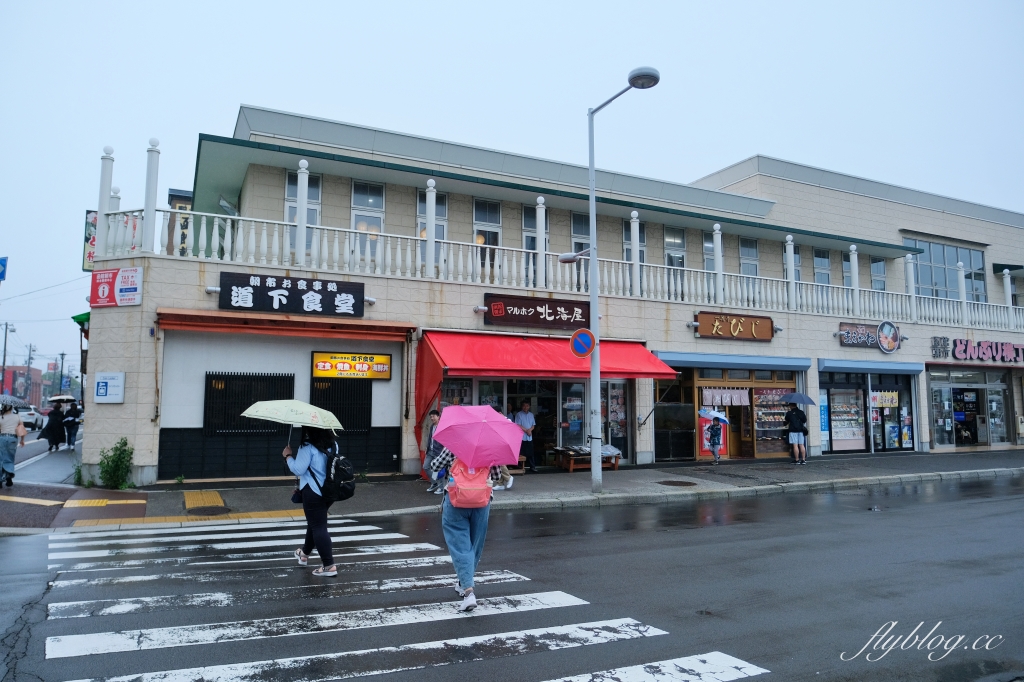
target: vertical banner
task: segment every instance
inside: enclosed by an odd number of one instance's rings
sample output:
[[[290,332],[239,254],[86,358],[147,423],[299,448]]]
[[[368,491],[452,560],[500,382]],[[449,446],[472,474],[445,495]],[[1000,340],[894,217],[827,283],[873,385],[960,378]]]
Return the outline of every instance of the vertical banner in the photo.
[[[87,209],[85,219],[82,270],[88,272],[93,271],[94,267],[96,239],[97,221],[98,214],[97,211],[88,211]]]

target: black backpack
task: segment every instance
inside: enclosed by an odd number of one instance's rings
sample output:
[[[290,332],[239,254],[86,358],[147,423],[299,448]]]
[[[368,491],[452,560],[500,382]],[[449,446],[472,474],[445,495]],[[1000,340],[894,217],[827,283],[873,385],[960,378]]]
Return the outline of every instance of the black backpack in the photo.
[[[348,459],[338,453],[338,447],[336,441],[326,454],[327,460],[325,481],[322,487],[322,497],[327,504],[351,498],[355,492],[355,476],[354,467]]]

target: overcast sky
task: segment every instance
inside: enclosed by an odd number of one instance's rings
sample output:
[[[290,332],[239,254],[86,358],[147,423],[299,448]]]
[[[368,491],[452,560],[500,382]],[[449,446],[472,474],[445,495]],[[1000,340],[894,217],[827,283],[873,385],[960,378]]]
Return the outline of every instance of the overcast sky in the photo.
[[[27,344],[36,344],[41,363],[65,350],[77,365],[78,332],[70,316],[87,310],[88,281],[80,269],[84,212],[96,207],[100,154],[106,144],[115,148],[114,185],[121,188],[122,208],[142,207],[147,139],[161,140],[160,203],[164,205],[168,187],[191,189],[199,132],[230,136],[241,102],[568,162],[586,164],[586,110],[618,91],[631,67],[650,64],[661,70],[663,82],[651,91],[629,93],[597,117],[598,167],[686,183],[757,153],[1024,212],[1024,2],[675,2],[341,2],[53,3],[12,0],[0,4],[0,244],[0,256],[10,256],[9,275],[0,288],[0,321],[14,321],[17,331],[9,340],[8,363],[23,363]],[[18,297],[11,297],[71,280],[70,284]]]

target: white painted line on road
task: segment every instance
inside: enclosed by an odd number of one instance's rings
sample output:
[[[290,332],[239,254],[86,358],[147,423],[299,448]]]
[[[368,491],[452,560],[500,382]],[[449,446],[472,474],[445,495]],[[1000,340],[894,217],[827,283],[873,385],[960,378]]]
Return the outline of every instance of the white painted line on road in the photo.
[[[166,537],[92,540],[65,542],[50,542],[49,549],[56,549],[80,546],[106,546],[157,543],[193,542],[211,540],[268,537],[305,537],[305,528],[286,529],[251,532],[241,532],[235,527],[236,532],[228,533],[218,533],[200,536],[191,535],[182,535]],[[356,525],[331,528],[330,533],[339,533],[362,532],[381,529],[377,526],[367,525]]]
[[[63,541],[72,538],[89,538],[112,537],[143,535],[158,535],[192,533],[197,534],[208,532],[233,531],[252,529],[306,527],[306,521],[288,522],[279,522],[251,523],[242,523],[188,527],[130,529],[113,531],[51,533],[48,537],[50,541]],[[351,524],[356,523],[354,519],[330,519],[327,524]]]
[[[204,555],[196,557],[181,557],[83,563],[75,564],[65,569],[61,569],[60,573],[75,572],[89,572],[143,568],[159,565],[184,565],[203,566],[210,565],[281,561],[296,561],[292,552],[264,552],[220,555]],[[371,545],[345,548],[347,553],[341,554],[335,553],[333,557],[355,556],[441,550],[438,546],[428,543],[404,543],[388,545]],[[59,569],[63,564],[49,564],[49,570]]]
[[[621,682],[725,682],[760,675],[770,671],[717,651],[701,655],[692,656],[599,672],[561,678],[546,682],[596,682],[602,680]]]
[[[15,465],[15,471],[21,470],[21,469],[37,462],[47,457],[54,453],[51,451],[34,456]]]
[[[164,547],[151,547],[61,552],[52,552],[48,554],[48,560],[108,557],[117,557],[135,554],[147,554],[217,550],[227,550],[251,548],[287,546],[295,544],[294,538],[285,540],[273,540],[185,545]],[[375,540],[400,539],[408,537],[399,533],[384,533],[337,537],[333,533],[341,530],[335,528],[332,532],[332,538],[333,543]]]
[[[473,612],[459,612],[457,601],[276,618],[197,625],[106,632],[48,637],[45,644],[45,658],[49,659],[238,641],[411,624],[584,605],[589,603],[561,591],[548,592],[481,599]]]
[[[221,682],[263,682],[271,678],[283,682],[323,682],[500,658],[664,635],[668,633],[627,618],[429,642],[338,653],[185,669],[74,681],[79,682],[193,682],[197,680],[217,680]]]
[[[219,592],[89,601],[55,602],[47,605],[47,619],[55,619],[132,614],[186,608],[222,607],[248,605],[279,601],[338,598],[339,597],[446,588],[451,589],[457,581],[454,574],[436,575],[365,581],[255,589],[232,592]],[[479,584],[491,584],[528,581],[527,577],[505,570],[477,572],[473,580]]]
[[[60,579],[48,582],[51,589],[60,589],[74,587],[100,587],[114,585],[128,585],[147,582],[169,582],[176,581],[192,583],[203,583],[221,581],[228,579],[248,580],[250,576],[262,578],[281,578],[294,576],[296,571],[303,569],[297,565],[293,567],[271,567],[216,569],[202,571],[122,576],[91,579]],[[430,567],[453,563],[449,555],[416,557],[405,559],[377,560],[353,562],[335,562],[339,573],[373,570],[377,571],[382,570]],[[439,549],[431,544],[428,548]],[[252,572],[259,572],[257,577]]]

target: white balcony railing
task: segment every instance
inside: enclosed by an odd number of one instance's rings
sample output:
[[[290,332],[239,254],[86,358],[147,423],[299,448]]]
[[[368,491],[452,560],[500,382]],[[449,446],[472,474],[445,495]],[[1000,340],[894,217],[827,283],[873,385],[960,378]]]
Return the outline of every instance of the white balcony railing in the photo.
[[[599,259],[600,294],[605,296],[638,297],[651,300],[763,311],[792,311],[815,315],[993,329],[1024,330],[1024,308],[836,286],[804,282],[793,282],[794,297],[790,301],[790,281],[722,272],[721,301],[716,303],[716,272],[640,263],[638,290],[634,291],[631,261]],[[307,267],[313,270],[414,279],[426,277],[426,239],[324,226],[309,226],[305,248],[296,252],[296,225],[284,222],[183,211],[157,210],[159,228],[155,253],[160,256],[284,267]],[[521,249],[436,240],[434,279],[527,290],[542,288],[554,292],[589,293],[589,258],[582,258],[575,264],[560,263],[556,253],[547,253],[538,261],[538,253]],[[142,255],[143,209],[109,213],[107,223],[98,225],[96,260]],[[543,267],[543,281],[537,268]]]

